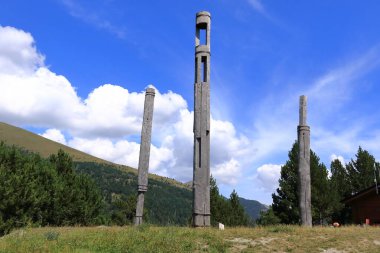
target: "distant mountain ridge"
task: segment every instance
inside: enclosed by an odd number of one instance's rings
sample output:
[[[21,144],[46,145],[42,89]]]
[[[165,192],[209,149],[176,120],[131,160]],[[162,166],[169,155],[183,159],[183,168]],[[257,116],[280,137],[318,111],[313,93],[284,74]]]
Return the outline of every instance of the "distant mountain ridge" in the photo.
[[[18,127],[0,122],[0,140],[9,145],[14,145],[29,151],[38,153],[45,158],[52,154],[57,153],[60,148],[72,156],[74,162],[79,165],[77,169],[82,173],[88,174],[95,179],[96,182],[100,184],[101,190],[110,196],[117,194],[125,195],[134,194],[134,190],[137,186],[136,175],[137,177],[137,170],[129,166],[119,165],[88,154],[53,141]],[[180,211],[185,215],[191,215],[191,205],[192,199],[191,188],[191,184],[186,183],[182,183],[173,179],[152,174],[148,174],[151,180],[149,187],[151,189],[161,189],[163,196],[156,196],[150,198],[154,203],[146,205],[151,207],[152,211],[161,204],[156,202],[160,200],[168,201],[169,198],[174,197],[174,202],[168,202],[178,207],[173,209],[173,214],[167,213],[171,210],[162,213],[161,216],[167,215],[167,219],[182,225],[186,224],[188,217],[178,217]],[[261,210],[267,210],[266,206],[255,200],[251,200],[240,198],[240,202],[249,216],[253,219],[258,219]],[[122,182],[117,190],[111,182],[113,180],[118,183],[122,178]],[[152,220],[160,223],[155,213],[151,213]],[[88,169],[90,163],[93,163],[94,172]],[[122,174],[118,173],[111,173],[112,168],[122,172]],[[183,213],[182,207],[189,208],[188,212]],[[121,189],[123,184],[127,189]],[[103,176],[107,175],[107,181]],[[173,195],[169,193],[174,191]]]
[[[260,212],[263,211],[267,211],[269,207],[268,206],[263,204],[258,201],[254,200],[251,200],[239,197],[240,204],[243,206],[246,212],[251,218],[255,220],[260,217]]]

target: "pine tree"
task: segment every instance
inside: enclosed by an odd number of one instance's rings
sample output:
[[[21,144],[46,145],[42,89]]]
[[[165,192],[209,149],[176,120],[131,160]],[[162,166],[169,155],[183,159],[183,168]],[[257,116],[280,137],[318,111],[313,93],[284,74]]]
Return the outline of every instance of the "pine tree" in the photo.
[[[346,224],[350,222],[350,212],[349,208],[344,205],[341,201],[342,200],[350,195],[350,184],[347,171],[340,161],[337,159],[332,161],[330,167],[331,172],[330,185],[329,187],[332,200],[330,205],[332,210],[332,220],[333,222],[337,221],[341,224]]]
[[[238,194],[234,189],[229,199],[227,199],[221,195],[220,195],[218,187],[215,180],[211,175],[210,180],[210,201],[211,221],[211,225],[216,226],[219,222],[224,224],[228,226],[244,226],[248,225],[249,220],[247,215],[243,207],[240,203]]]
[[[279,188],[272,194],[273,204],[272,206],[274,214],[280,219],[281,223],[288,224],[299,224],[300,217],[299,213],[298,178],[298,143],[295,142],[288,154],[289,158],[281,169],[281,175],[279,181]],[[322,223],[330,214],[329,203],[332,199],[328,193],[328,174],[326,166],[322,163],[321,164],[319,158],[311,149],[310,156],[311,191],[312,194],[311,199],[313,219],[313,223]]]
[[[331,195],[329,191],[329,185],[328,172],[326,166],[322,163],[320,163],[320,159],[312,150],[310,153],[311,160],[310,158],[311,182],[311,200],[312,208],[313,224],[325,224],[326,220],[330,215],[332,211],[331,204],[332,199]]]
[[[116,210],[113,212],[112,217],[113,222],[120,226],[128,224],[131,224],[136,213],[136,209],[137,197],[136,195],[131,195],[125,199],[119,199],[115,201],[115,204]],[[146,216],[146,212],[144,209],[143,217],[145,220]]]
[[[8,233],[11,229],[24,226],[28,224],[41,225],[85,225],[94,224],[101,209],[103,204],[100,192],[93,182],[87,176],[75,174],[73,171],[71,158],[62,151],[48,159],[42,159],[39,155],[30,153],[15,147],[9,147],[0,142],[0,235]]]
[[[221,199],[221,195],[220,195],[218,187],[216,183],[216,181],[211,174],[210,181],[210,203],[211,221],[211,225],[216,226],[218,222],[224,223],[224,218],[223,209],[222,207],[224,199]]]
[[[257,224],[262,226],[275,225],[280,223],[281,222],[280,220],[274,213],[272,206],[270,206],[268,210],[260,212],[260,216],[256,221]]]
[[[289,159],[286,161],[285,165],[281,167],[281,175],[279,181],[279,188],[277,188],[276,193],[272,193],[273,204],[272,206],[274,214],[280,219],[281,223],[288,224],[298,224],[299,222],[298,190],[298,175],[297,171],[298,167],[298,144],[294,143],[291,149],[288,154]]]
[[[246,226],[248,223],[248,218],[243,207],[240,203],[238,194],[234,189],[233,191],[230,195],[229,201],[230,205],[230,215],[228,225],[233,226]]]
[[[351,159],[351,162],[348,163],[346,167],[351,188],[351,193],[353,194],[374,185],[374,172],[375,158],[371,155],[370,155],[368,151],[364,150],[360,147],[359,148],[355,160]]]

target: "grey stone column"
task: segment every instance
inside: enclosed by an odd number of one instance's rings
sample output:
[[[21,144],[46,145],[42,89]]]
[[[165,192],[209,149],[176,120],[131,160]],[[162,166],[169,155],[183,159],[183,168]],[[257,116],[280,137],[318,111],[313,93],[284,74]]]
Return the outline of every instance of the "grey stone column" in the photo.
[[[210,13],[203,11],[196,14],[196,29],[195,52],[195,70],[194,103],[194,129],[193,127],[194,136],[193,176],[193,227],[203,227],[210,226],[210,54],[210,39],[211,17]],[[202,41],[202,35],[206,36]]]
[[[301,221],[301,226],[312,226],[311,203],[311,190],[310,167],[310,128],[307,124],[307,96],[301,96],[300,99],[299,117],[298,136],[298,143],[299,147],[298,160],[299,167],[298,171],[299,181],[299,205]]]
[[[152,88],[146,88],[144,107],[142,130],[141,133],[141,138],[139,159],[138,170],[138,194],[136,210],[135,225],[139,225],[143,222],[142,218],[143,214],[144,198],[144,194],[147,190],[148,186],[148,175],[150,152],[151,138],[151,134],[153,114],[154,104],[155,90]]]

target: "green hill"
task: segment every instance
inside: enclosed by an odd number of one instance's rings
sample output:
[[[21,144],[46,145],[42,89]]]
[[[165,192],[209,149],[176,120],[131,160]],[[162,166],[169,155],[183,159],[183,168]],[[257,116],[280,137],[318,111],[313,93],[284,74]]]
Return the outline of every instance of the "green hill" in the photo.
[[[132,173],[137,174],[137,170],[131,167],[117,164],[110,162],[83,152],[64,145],[41,136],[25,130],[21,128],[17,127],[1,122],[0,123],[0,140],[4,141],[7,145],[14,145],[22,148],[32,152],[39,153],[42,157],[47,158],[49,155],[57,153],[60,148],[72,156],[74,162],[88,162],[93,163],[106,164],[112,168]],[[159,176],[153,174],[149,174],[149,177],[157,180],[161,180],[182,188],[186,188],[190,189],[188,185],[184,184],[173,179],[168,178]]]
[[[268,206],[265,205],[255,200],[251,200],[243,198],[240,197],[239,199],[240,203],[244,208],[246,212],[249,216],[255,220],[260,217],[260,211],[264,211],[268,210]]]
[[[125,199],[132,195],[135,195],[137,187],[137,170],[131,167],[115,164],[66,146],[20,128],[4,123],[0,123],[0,139],[9,145],[14,145],[39,154],[44,157],[57,153],[59,149],[63,149],[67,153],[71,155],[76,166],[76,171],[90,175],[101,189],[104,198],[108,204],[107,208],[112,211],[114,199]],[[192,194],[190,185],[182,183],[172,179],[152,174],[149,174],[149,189],[146,195],[145,205],[149,221],[156,224],[171,224],[186,225],[191,216]],[[266,207],[256,201],[241,199],[240,200],[246,211],[253,219],[257,218],[260,211]]]
[[[66,153],[70,154],[74,161],[88,162],[105,163],[111,163],[104,160],[90,155],[80,151],[61,144],[48,139],[20,128],[1,122],[0,123],[0,139],[4,141],[7,145],[14,145],[39,154],[43,157],[47,157],[52,154],[57,153],[59,149],[63,149]]]

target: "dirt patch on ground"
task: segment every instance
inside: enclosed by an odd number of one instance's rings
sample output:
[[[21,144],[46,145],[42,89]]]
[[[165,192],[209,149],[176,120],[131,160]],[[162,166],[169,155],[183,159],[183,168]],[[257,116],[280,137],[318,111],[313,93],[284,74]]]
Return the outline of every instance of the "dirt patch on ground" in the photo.
[[[232,248],[232,252],[239,252],[249,247],[260,246],[258,245],[264,246],[270,243],[271,241],[276,240],[276,238],[262,237],[260,238],[254,239],[240,238],[226,239],[226,241],[233,243]]]
[[[376,245],[379,245],[380,247],[380,241],[379,240],[375,240],[372,242]]]
[[[326,249],[321,252],[325,253],[345,253],[346,251],[339,250],[332,248],[328,248],[330,249]]]

